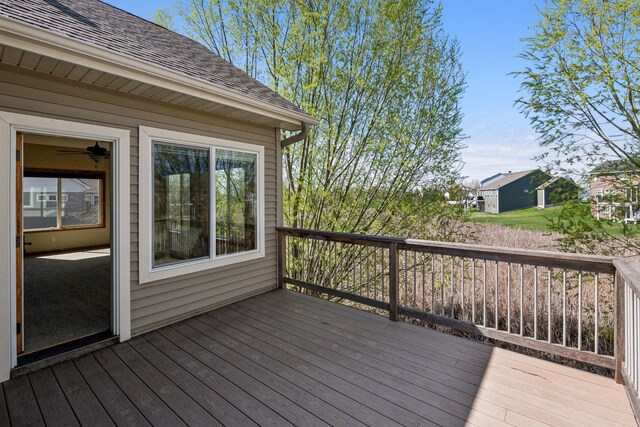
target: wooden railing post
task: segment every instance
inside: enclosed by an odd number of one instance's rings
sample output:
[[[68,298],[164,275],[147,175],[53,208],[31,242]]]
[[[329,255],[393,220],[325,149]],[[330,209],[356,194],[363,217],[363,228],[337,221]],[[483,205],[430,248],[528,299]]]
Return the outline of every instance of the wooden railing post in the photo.
[[[286,236],[284,231],[278,229],[277,250],[277,286],[281,289],[285,289],[286,287],[284,280],[286,268]]]
[[[390,243],[389,248],[389,319],[393,321],[397,321],[399,290],[399,256],[397,243]]]
[[[621,277],[620,273],[616,270],[614,281],[614,345],[615,373],[614,378],[617,383],[622,384],[624,383],[623,372],[622,372],[625,353],[625,306],[624,293],[625,280]]]

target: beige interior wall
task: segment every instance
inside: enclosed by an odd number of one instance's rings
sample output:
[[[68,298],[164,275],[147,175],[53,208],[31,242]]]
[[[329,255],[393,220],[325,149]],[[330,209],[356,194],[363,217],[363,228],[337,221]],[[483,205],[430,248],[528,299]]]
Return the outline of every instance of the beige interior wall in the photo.
[[[105,172],[104,195],[105,203],[105,226],[101,228],[96,228],[77,230],[60,230],[29,232],[25,233],[25,242],[30,242],[31,246],[26,247],[27,253],[40,253],[109,245],[111,232],[110,223],[110,165],[109,160],[102,160],[96,165],[88,156],[80,155],[60,155],[58,150],[71,148],[82,149],[95,144],[95,141],[30,134],[24,134],[24,168],[29,169],[53,169],[94,172],[99,171]],[[105,142],[100,142],[101,146],[110,149],[110,144]]]

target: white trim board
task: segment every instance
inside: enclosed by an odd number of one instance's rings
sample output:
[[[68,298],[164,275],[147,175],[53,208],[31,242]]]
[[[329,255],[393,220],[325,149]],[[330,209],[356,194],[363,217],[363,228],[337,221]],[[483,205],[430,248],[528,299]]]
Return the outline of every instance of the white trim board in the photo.
[[[141,220],[139,225],[139,280],[141,284],[203,271],[223,266],[245,262],[265,257],[265,212],[264,189],[265,181],[264,146],[237,142],[223,139],[144,126],[139,126],[139,211]],[[218,148],[249,152],[258,155],[257,179],[258,183],[257,194],[257,210],[256,214],[257,224],[257,249],[249,252],[216,257],[213,249],[207,258],[157,268],[153,268],[153,187],[152,145],[154,141],[171,143],[201,148],[205,147],[213,150]],[[211,203],[210,219],[212,224],[210,240],[215,240],[215,203]],[[211,192],[215,189],[215,174],[211,174],[212,187]],[[215,164],[215,157],[211,156],[210,160],[211,164]],[[146,217],[146,222],[141,219]],[[215,248],[211,243],[210,248]]]
[[[16,253],[15,249],[16,219],[15,215],[16,133],[19,132],[108,141],[112,142],[112,158],[116,160],[113,167],[113,183],[112,218],[114,286],[113,318],[112,331],[123,341],[131,338],[130,278],[130,131],[121,129],[0,111],[0,184],[0,205],[5,206],[0,212],[0,302],[0,368],[0,382],[9,379],[11,369],[17,365],[16,334],[15,326],[16,322],[15,304],[16,300],[15,289]]]

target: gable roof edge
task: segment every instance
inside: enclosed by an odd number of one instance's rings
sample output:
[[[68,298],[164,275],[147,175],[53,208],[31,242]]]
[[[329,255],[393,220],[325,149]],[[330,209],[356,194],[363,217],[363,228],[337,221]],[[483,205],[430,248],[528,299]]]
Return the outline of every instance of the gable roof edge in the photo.
[[[237,93],[214,83],[208,82],[124,55],[87,43],[80,42],[61,35],[25,24],[2,15],[0,19],[0,43],[64,61],[87,67],[200,98],[271,118],[291,125],[285,128],[292,130],[301,129],[303,122],[313,125],[319,124],[318,120],[310,115],[293,111]]]

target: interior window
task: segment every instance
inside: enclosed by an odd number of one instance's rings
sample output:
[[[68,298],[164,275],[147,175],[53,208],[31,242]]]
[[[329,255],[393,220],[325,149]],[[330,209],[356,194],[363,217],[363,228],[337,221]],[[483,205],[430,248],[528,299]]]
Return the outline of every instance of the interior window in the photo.
[[[104,224],[103,190],[104,176],[97,177],[93,174],[86,175],[82,172],[64,173],[32,171],[25,171],[25,176],[23,180],[23,213],[24,221],[23,226],[25,231],[32,230],[60,229],[86,227],[98,227]]]
[[[100,189],[100,180],[87,178],[83,179],[77,178],[64,178],[60,180],[61,190],[61,215],[62,227],[92,225],[99,224],[101,216]]]
[[[216,191],[215,195],[216,205],[216,255],[224,255],[248,251],[256,249],[257,185],[257,154],[220,149],[216,149]]]
[[[153,212],[154,234],[154,266],[161,266],[210,256],[209,233],[209,150],[167,144],[153,143],[154,186],[153,191],[154,207]]]

